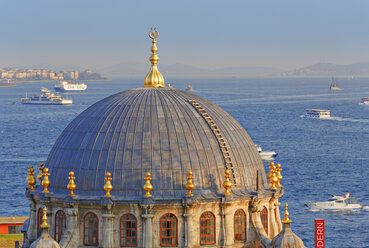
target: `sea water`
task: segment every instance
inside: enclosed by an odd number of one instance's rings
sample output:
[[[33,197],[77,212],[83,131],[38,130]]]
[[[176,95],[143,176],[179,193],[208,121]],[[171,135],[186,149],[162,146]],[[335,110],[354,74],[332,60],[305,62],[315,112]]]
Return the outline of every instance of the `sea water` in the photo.
[[[314,247],[314,218],[324,218],[326,225],[326,247],[334,248],[341,247],[369,247],[369,206],[360,211],[332,212],[310,212],[304,205],[304,201],[326,201],[332,194],[341,195],[350,192],[364,204],[369,205],[369,105],[359,105],[360,98],[369,96],[369,79],[335,79],[343,91],[329,91],[330,78],[310,79],[303,78],[293,79],[195,79],[187,80],[170,78],[166,80],[179,89],[185,89],[188,83],[192,85],[194,93],[213,101],[231,114],[246,130],[256,144],[260,144],[264,150],[274,150],[278,152],[277,162],[282,164],[283,185],[285,192],[281,199],[280,212],[284,212],[284,203],[288,201],[292,230],[302,239],[307,247]],[[0,187],[0,216],[23,216],[29,214],[29,203],[24,195],[28,165],[35,165],[46,160],[52,145],[69,122],[90,105],[108,96],[121,91],[143,86],[143,79],[126,79],[109,82],[88,82],[88,92],[84,94],[75,94],[65,96],[73,99],[73,106],[21,105],[19,100],[27,94],[38,93],[42,86],[52,89],[55,83],[51,82],[18,84],[15,88],[0,88],[0,166],[1,170]],[[304,111],[309,108],[327,109],[331,111],[331,119],[312,119],[303,117]],[[268,172],[268,163],[264,163]]]

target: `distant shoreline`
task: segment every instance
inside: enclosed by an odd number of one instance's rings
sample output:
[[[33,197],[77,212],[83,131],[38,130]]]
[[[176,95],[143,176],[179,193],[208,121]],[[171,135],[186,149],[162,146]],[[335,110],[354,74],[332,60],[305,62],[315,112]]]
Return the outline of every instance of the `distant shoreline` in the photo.
[[[56,83],[60,81],[60,80],[13,80],[12,79],[11,84],[20,83],[34,83],[45,82]],[[112,79],[90,79],[88,80],[61,80],[63,81],[81,82],[94,82],[98,81],[105,82],[112,81]],[[7,80],[5,81],[0,81],[0,85],[6,85],[8,84]]]

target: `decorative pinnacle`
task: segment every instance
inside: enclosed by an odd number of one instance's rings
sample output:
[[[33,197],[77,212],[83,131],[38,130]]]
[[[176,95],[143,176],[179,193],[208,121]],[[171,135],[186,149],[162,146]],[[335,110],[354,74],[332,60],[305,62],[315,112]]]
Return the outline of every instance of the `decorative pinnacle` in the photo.
[[[277,189],[276,184],[278,183],[278,179],[276,175],[276,167],[274,166],[274,162],[271,169],[271,171],[272,175],[269,182],[271,185],[270,189],[274,189],[275,190]]]
[[[278,187],[282,187],[282,185],[280,183],[283,178],[283,176],[281,174],[282,169],[280,164],[278,163],[276,166],[276,174],[278,181],[276,186]]]
[[[41,228],[50,228],[50,226],[47,222],[47,209],[48,208],[44,207],[42,221]]]
[[[39,184],[37,185],[41,185],[42,182],[43,172],[44,167],[43,169],[44,164],[43,163],[39,163],[39,169],[38,167],[39,172],[37,176],[38,181],[39,179]]]
[[[273,172],[274,162],[270,162],[269,167],[269,173],[267,174],[268,180],[268,184],[271,184],[271,178],[273,174]]]
[[[29,169],[26,171],[28,171],[27,182],[29,186],[27,187],[31,190],[29,191],[33,191],[35,190],[34,185],[36,184],[36,180],[34,176],[34,170],[32,165],[29,165]]]
[[[150,181],[152,178],[151,179],[151,175],[148,171],[148,173],[146,173],[146,177],[144,178],[146,181],[146,182],[143,188],[146,192],[147,193],[143,196],[146,197],[152,197],[152,194],[151,196],[150,192],[153,188],[153,187],[150,182]]]
[[[74,190],[76,189],[76,185],[74,181],[74,179],[77,177],[74,177],[74,172],[73,171],[69,172],[70,177],[69,175],[68,179],[70,180],[67,186],[67,189],[71,190],[70,191],[69,197],[70,196],[75,196]]]
[[[192,190],[193,190],[195,186],[194,185],[192,181],[193,180],[192,171],[190,171],[189,173],[188,171],[188,176],[187,178],[188,180],[185,186],[188,191],[189,192],[185,195],[188,196],[193,196]]]
[[[291,223],[292,221],[288,218],[289,214],[288,209],[288,205],[286,201],[285,205],[285,209],[284,216],[285,216],[283,220],[280,222],[285,223]]]
[[[105,194],[105,197],[112,197],[112,194],[111,196],[110,192],[113,188],[112,184],[110,183],[111,179],[112,181],[111,174],[112,173],[108,172],[106,174],[105,180],[106,182],[104,186],[104,190],[108,193]]]
[[[228,190],[231,188],[232,184],[229,179],[230,177],[229,172],[230,174],[229,170],[226,170],[225,173],[225,180],[223,184],[223,186],[225,189],[224,195],[225,193],[225,195],[229,195],[232,193]]]
[[[44,176],[43,180],[41,184],[42,184],[43,187],[44,185],[44,191],[43,189],[42,193],[50,193],[49,189],[48,191],[48,186],[50,185],[49,174],[50,176],[49,170],[48,168],[44,168],[43,172],[43,176]]]
[[[159,32],[158,32],[155,27],[153,31],[151,27],[149,34],[149,36],[152,40],[152,45],[153,43],[151,50],[152,54],[149,59],[152,65],[144,81],[144,87],[154,87],[158,88],[165,87],[164,79],[162,75],[159,71],[157,67],[157,63],[159,60],[159,58],[156,53],[158,49],[157,50],[156,44],[156,40],[159,36]]]

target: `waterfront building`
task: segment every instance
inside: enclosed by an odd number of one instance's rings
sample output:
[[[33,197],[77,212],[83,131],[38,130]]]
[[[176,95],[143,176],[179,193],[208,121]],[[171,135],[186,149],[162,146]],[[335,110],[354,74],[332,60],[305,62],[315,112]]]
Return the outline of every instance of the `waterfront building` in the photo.
[[[12,217],[0,217],[0,235],[7,234],[20,234],[23,223],[24,223],[28,217],[24,217],[14,216]]]
[[[42,220],[44,216],[44,206],[48,209],[47,216],[50,225],[49,234],[64,248],[87,247],[221,247],[272,247],[272,239],[284,231],[280,218],[279,199],[282,195],[280,166],[271,165],[271,170],[267,175],[255,145],[244,129],[229,113],[210,101],[189,92],[165,86],[164,78],[157,68],[158,59],[156,41],[159,34],[156,30],[149,32],[152,43],[151,67],[144,81],[143,87],[124,91],[108,97],[92,105],[74,119],[61,134],[55,143],[44,166],[40,167],[36,182],[34,169],[30,166],[27,181],[29,185],[26,195],[30,202],[30,215],[23,247],[35,247],[42,232]],[[273,243],[273,247],[283,247],[279,243],[280,238]],[[296,248],[305,247],[300,243]]]

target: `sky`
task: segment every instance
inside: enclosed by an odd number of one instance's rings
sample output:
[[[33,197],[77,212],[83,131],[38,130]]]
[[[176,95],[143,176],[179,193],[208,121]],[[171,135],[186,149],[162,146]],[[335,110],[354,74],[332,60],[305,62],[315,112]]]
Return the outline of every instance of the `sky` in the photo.
[[[217,1],[213,0],[159,1],[136,1],[54,0],[39,0],[25,1],[3,0],[0,3],[0,67],[12,67],[28,65],[53,65],[58,66],[69,65],[98,70],[122,63],[149,63],[151,41],[148,37],[149,27],[157,27],[160,35],[157,40],[159,64],[185,64],[210,69],[229,67],[244,67],[265,66],[283,69],[293,69],[317,63],[327,63],[346,64],[358,62],[369,61],[369,1],[365,0],[311,0],[307,1],[289,0],[252,1],[242,0]]]

